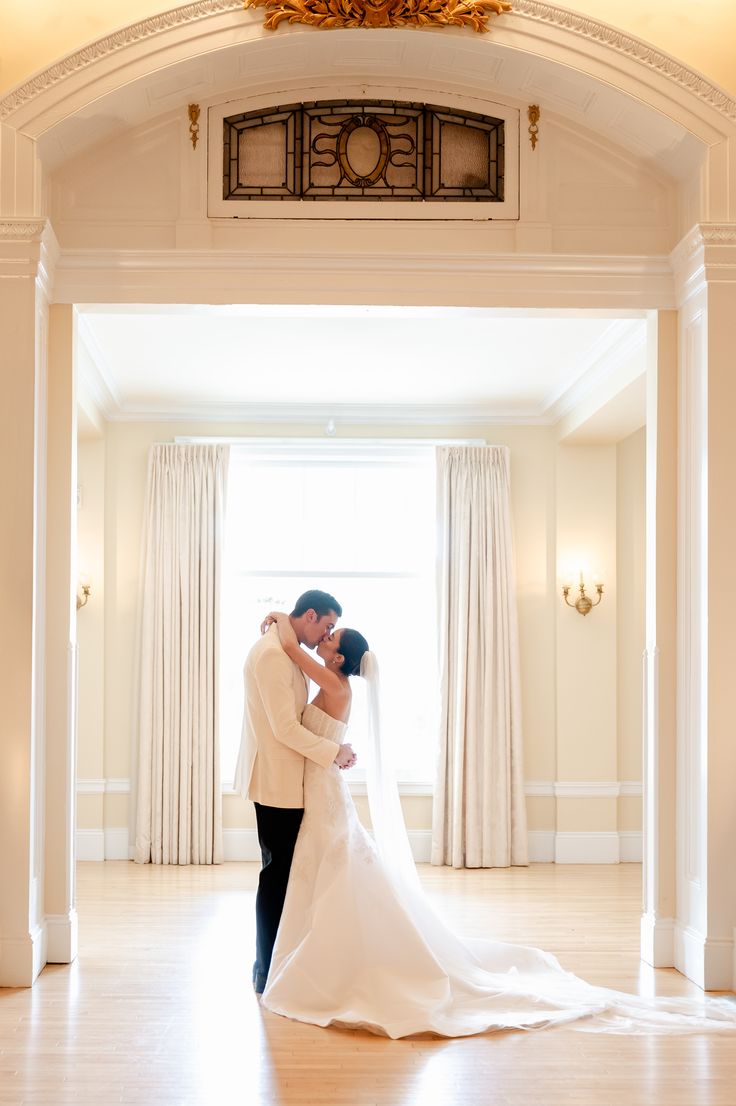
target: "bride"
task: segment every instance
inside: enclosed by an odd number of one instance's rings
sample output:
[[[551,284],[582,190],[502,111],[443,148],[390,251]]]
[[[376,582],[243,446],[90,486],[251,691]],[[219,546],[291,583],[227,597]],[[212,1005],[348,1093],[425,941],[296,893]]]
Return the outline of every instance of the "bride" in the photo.
[[[575,1021],[584,1029],[612,1032],[676,1032],[736,1028],[736,1005],[728,999],[682,1000],[647,999],[592,986],[562,968],[554,956],[538,949],[487,940],[461,939],[446,928],[423,894],[411,854],[396,787],[381,742],[377,664],[365,638],[353,629],[338,629],[323,640],[316,649],[323,665],[301,649],[287,615],[273,611],[263,626],[275,622],[285,652],[320,689],[302,713],[303,726],[338,743],[344,740],[352,699],[350,676],[359,674],[367,679],[371,741],[367,757],[368,792],[373,836],[360,823],[343,774],[335,766],[326,769],[306,760],[304,780],[304,813],[292,863],[287,893],[262,1004],[275,1013],[312,1024],[360,1027],[395,1039],[424,1032],[454,1037],[507,1028],[533,1028]]]

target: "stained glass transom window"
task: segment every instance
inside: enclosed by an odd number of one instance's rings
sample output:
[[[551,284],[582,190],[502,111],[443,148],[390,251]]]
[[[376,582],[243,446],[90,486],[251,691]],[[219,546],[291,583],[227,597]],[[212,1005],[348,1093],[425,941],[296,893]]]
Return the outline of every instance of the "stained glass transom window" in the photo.
[[[504,198],[504,120],[422,104],[390,101],[350,101],[342,100],[297,104],[234,115],[223,120],[224,135],[223,200],[464,201],[502,202]]]

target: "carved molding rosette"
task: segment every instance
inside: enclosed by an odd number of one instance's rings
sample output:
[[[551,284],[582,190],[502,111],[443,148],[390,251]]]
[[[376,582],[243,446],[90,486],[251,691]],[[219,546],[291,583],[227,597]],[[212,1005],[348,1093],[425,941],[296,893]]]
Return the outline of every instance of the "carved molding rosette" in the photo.
[[[282,22],[307,24],[325,30],[342,28],[439,27],[465,27],[481,33],[489,31],[488,22],[492,15],[498,15],[511,10],[511,4],[503,0],[244,0],[244,8],[265,6],[264,28],[275,31]]]

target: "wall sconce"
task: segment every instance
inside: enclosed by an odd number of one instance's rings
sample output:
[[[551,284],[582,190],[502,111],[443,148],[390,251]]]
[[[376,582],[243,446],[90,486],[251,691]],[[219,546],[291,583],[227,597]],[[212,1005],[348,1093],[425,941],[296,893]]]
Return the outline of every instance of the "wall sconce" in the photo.
[[[582,615],[586,616],[592,608],[596,606],[601,602],[603,591],[603,584],[599,582],[594,583],[597,593],[597,599],[594,601],[587,595],[583,578],[583,572],[580,572],[579,595],[575,602],[570,602],[568,597],[572,585],[565,583],[562,588],[564,600],[568,606],[573,607]]]
[[[80,578],[81,598],[78,591],[76,598],[76,607],[78,611],[87,604],[91,590],[91,585],[87,577]]]

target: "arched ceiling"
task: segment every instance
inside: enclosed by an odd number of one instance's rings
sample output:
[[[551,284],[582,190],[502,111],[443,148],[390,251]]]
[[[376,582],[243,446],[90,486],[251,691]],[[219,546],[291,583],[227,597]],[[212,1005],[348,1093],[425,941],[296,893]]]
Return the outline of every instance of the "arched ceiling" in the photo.
[[[543,115],[549,112],[650,162],[655,168],[674,178],[686,178],[701,159],[704,145],[681,124],[620,90],[612,81],[597,80],[569,66],[498,43],[487,36],[423,34],[410,30],[316,33],[306,30],[243,41],[170,64],[117,88],[60,121],[41,136],[38,149],[49,171],[90,147],[158,116],[185,110],[189,101],[207,102],[246,96],[261,105],[332,96],[371,94],[378,98],[423,99],[441,104],[444,92],[490,103],[516,104],[523,110],[528,103],[543,104]]]

